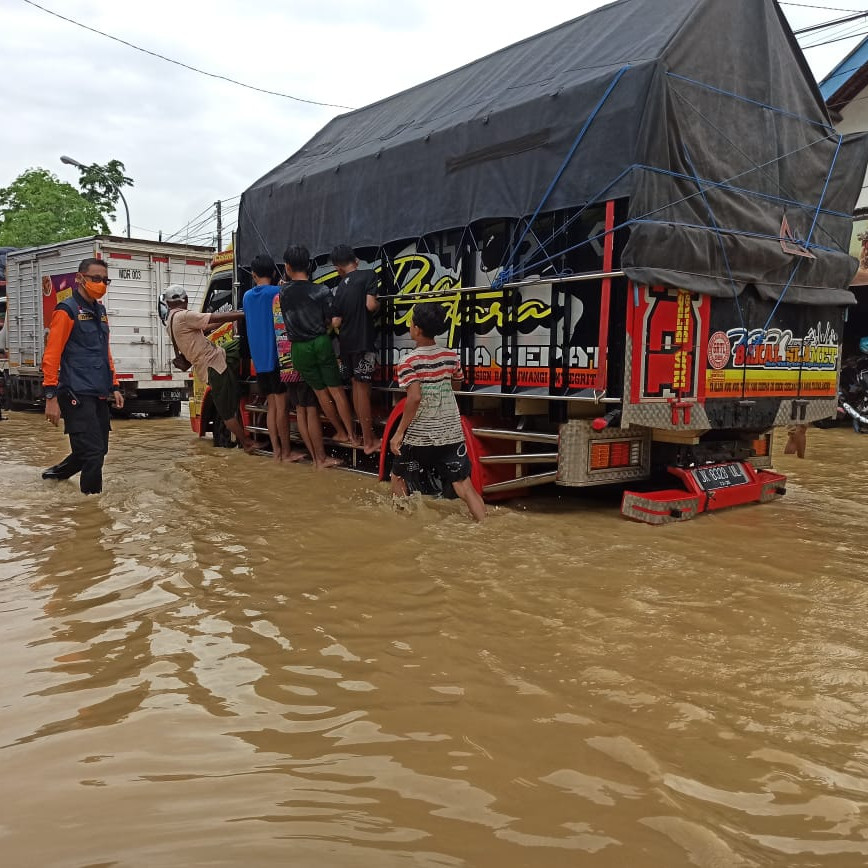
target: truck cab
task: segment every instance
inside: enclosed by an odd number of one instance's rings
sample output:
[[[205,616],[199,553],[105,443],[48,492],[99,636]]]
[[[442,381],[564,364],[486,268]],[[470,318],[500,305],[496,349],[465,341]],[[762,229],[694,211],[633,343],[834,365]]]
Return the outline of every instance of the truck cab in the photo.
[[[202,313],[214,313],[230,311],[238,308],[235,260],[232,244],[227,249],[214,254],[211,259],[204,295],[198,308]],[[194,372],[189,402],[191,429],[201,437],[211,433],[215,446],[232,446],[232,439],[210,400],[210,389],[207,383],[202,382]],[[235,330],[231,324],[225,324],[208,335],[209,340],[220,345],[235,338]]]

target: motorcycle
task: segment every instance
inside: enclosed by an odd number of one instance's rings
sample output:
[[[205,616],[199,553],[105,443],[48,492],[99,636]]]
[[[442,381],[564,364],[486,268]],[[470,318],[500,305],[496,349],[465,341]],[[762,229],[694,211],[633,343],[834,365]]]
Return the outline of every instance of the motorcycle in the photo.
[[[847,359],[842,365],[838,397],[838,404],[836,417],[815,423],[819,428],[830,428],[845,422],[851,422],[856,433],[868,433],[868,338],[859,343],[862,354]]]

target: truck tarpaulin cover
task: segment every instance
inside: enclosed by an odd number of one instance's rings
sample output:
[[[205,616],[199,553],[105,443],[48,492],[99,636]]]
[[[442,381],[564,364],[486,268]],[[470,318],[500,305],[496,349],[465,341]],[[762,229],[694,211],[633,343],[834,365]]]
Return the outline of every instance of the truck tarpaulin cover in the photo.
[[[531,216],[544,200],[544,212],[629,196],[630,235],[621,264],[634,281],[666,284],[717,296],[729,296],[754,283],[762,296],[775,299],[787,285],[787,302],[836,305],[854,300],[847,288],[858,264],[848,254],[852,213],[868,160],[868,143],[862,135],[841,141],[830,125],[822,97],[777,3],[772,0],[622,0],[375,104],[335,118],[306,145],[243,193],[239,222],[239,261],[244,264],[265,247],[278,259],[288,242],[306,244],[317,257],[339,243],[373,247],[468,225],[482,218]]]

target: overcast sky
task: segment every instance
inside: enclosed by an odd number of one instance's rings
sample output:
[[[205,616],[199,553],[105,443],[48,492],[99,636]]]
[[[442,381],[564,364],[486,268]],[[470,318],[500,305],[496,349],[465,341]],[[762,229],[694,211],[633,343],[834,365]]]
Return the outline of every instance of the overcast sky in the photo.
[[[0,91],[0,186],[5,186],[28,167],[41,166],[74,183],[78,172],[58,161],[64,153],[86,163],[121,159],[136,184],[127,193],[134,236],[155,238],[157,230],[175,233],[217,199],[230,199],[293,152],[339,111],[261,94],[203,76],[153,58],[51,16],[21,0],[0,0],[0,45],[4,85]],[[593,0],[501,0],[497,3],[472,0],[182,0],[39,0],[40,5],[137,45],[200,68],[265,88],[309,99],[358,107],[433,77],[518,40],[606,4]],[[804,0],[806,7],[783,6],[794,29],[843,16],[857,0]],[[858,37],[805,52],[818,80],[858,43]],[[227,223],[233,223],[237,197],[227,204]],[[196,240],[214,226],[198,226]],[[864,33],[864,24],[849,27]]]

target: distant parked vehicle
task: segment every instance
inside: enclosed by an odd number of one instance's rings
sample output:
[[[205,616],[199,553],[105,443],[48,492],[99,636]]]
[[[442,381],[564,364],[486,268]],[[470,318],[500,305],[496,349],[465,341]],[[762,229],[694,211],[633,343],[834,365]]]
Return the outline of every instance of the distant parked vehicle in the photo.
[[[7,256],[8,321],[6,331],[8,345],[7,400],[12,406],[40,406],[43,400],[41,366],[48,326],[56,304],[72,293],[79,261],[91,256],[106,261],[111,282],[104,300],[111,327],[111,348],[117,375],[125,400],[125,413],[179,415],[182,401],[189,399],[191,376],[173,369],[171,361],[175,354],[158,314],[158,295],[171,284],[182,284],[193,301],[203,297],[212,248],[105,236],[97,236],[11,252]]]

